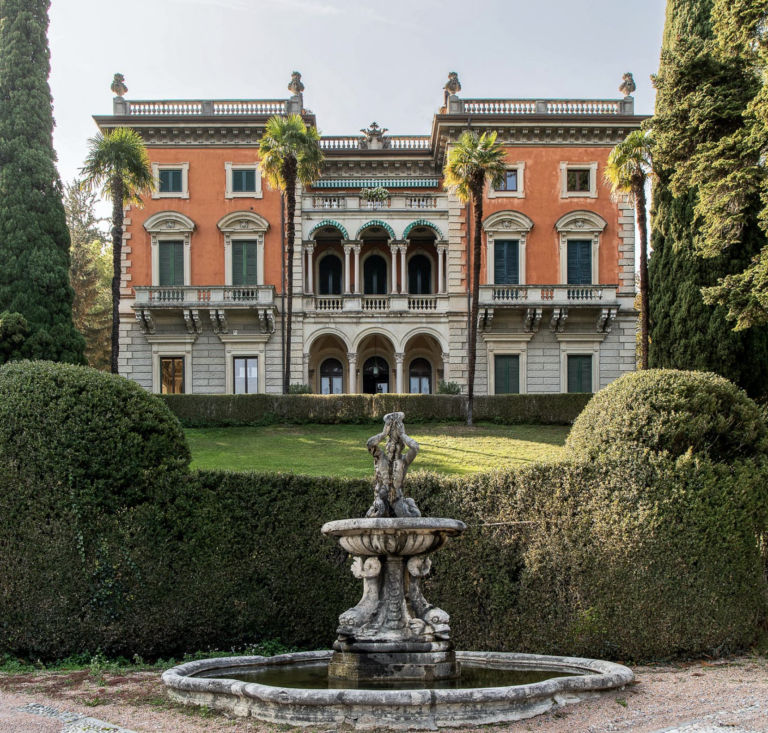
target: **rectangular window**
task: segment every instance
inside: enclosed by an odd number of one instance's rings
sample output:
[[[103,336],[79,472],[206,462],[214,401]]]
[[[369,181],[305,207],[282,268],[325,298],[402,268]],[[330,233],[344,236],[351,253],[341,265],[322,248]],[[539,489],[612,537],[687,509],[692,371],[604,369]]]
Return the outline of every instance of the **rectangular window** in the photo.
[[[592,355],[568,355],[567,359],[568,377],[568,393],[590,393],[593,391],[592,382]]]
[[[162,394],[179,394],[184,393],[184,357],[160,357],[161,384],[161,390]]]
[[[342,394],[342,376],[321,376],[321,394],[327,395],[332,394]]]
[[[519,240],[494,240],[494,284],[519,284]]]
[[[518,173],[517,169],[510,169],[512,170],[507,170],[501,183],[494,187],[496,191],[518,191]]]
[[[592,240],[574,240],[567,241],[567,284],[574,285],[583,285],[592,283]]]
[[[160,193],[183,193],[182,168],[164,168],[159,170],[159,177],[158,188]]]
[[[258,246],[258,240],[234,240],[232,243],[232,282],[233,286],[249,286],[258,284],[257,260]]]
[[[159,267],[159,274],[158,285],[167,287],[184,286],[184,242],[181,240],[163,240],[158,243]]]
[[[236,193],[256,192],[256,170],[255,169],[232,169],[232,191]]]
[[[569,192],[582,192],[589,193],[591,190],[591,183],[590,179],[591,171],[589,168],[582,169],[576,168],[569,168],[567,171],[567,181],[566,190]]]
[[[494,368],[495,394],[508,394],[520,392],[520,381],[519,366],[520,360],[519,355],[496,355],[494,358]]]
[[[249,394],[258,392],[258,357],[234,357],[233,361],[234,375],[234,394]]]

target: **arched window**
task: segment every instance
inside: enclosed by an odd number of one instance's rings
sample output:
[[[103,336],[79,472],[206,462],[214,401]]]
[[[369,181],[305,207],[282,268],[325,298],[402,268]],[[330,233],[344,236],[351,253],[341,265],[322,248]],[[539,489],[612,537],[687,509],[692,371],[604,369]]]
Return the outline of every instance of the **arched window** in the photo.
[[[329,358],[324,360],[320,368],[321,388],[321,394],[341,394],[343,391],[343,370],[342,365],[338,359]]]
[[[319,273],[319,294],[324,295],[337,295],[341,294],[341,287],[342,265],[340,258],[335,255],[327,255],[320,260],[318,267]]]
[[[364,294],[383,295],[387,293],[387,264],[383,257],[376,255],[371,255],[364,261]]]
[[[418,358],[411,361],[409,371],[410,393],[417,394],[431,394],[432,369],[430,363],[425,358]]]
[[[408,271],[409,283],[408,292],[415,295],[431,293],[431,263],[428,257],[422,254],[417,254],[410,259],[408,265]]]
[[[366,360],[363,369],[363,392],[368,394],[383,393],[389,392],[389,367],[386,361],[382,357],[374,356]]]

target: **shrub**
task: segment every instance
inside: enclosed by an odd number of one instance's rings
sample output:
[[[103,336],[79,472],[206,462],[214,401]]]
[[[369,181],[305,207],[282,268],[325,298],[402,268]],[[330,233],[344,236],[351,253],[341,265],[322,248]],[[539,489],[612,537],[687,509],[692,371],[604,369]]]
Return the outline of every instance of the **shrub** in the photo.
[[[185,469],[191,459],[181,426],[162,401],[126,379],[84,367],[43,362],[14,362],[0,367],[0,461],[16,478],[26,477],[64,493],[78,507],[104,508],[111,511],[143,501],[154,492],[152,474]]]
[[[312,390],[309,384],[294,383],[289,385],[288,394],[311,394]]]
[[[637,449],[647,448],[654,452],[665,451],[676,457],[690,450],[709,456],[714,460],[727,462],[737,459],[768,455],[768,429],[756,404],[733,383],[713,373],[670,370],[647,370],[625,375],[596,394],[576,420],[567,440],[566,447],[573,455],[594,457],[616,448],[626,456]]]
[[[438,381],[438,394],[444,394],[457,395],[461,393],[461,387],[458,383],[442,380]]]

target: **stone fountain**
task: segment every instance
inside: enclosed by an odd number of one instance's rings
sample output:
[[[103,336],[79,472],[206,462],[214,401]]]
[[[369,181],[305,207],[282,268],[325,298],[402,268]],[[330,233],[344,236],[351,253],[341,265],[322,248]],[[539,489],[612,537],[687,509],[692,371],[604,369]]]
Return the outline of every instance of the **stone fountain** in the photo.
[[[499,652],[454,651],[447,612],[427,602],[420,585],[431,569],[430,554],[467,529],[459,520],[422,517],[414,500],[404,495],[406,472],[420,450],[418,444],[405,433],[403,413],[397,412],[384,416],[384,429],[366,442],[375,464],[374,500],[365,518],[339,520],[326,523],[321,532],[335,539],[353,557],[352,573],[364,583],[361,601],[340,615],[333,650],[284,654],[273,657],[251,656],[215,658],[189,662],[166,671],[162,676],[171,699],[271,722],[296,725],[348,725],[361,729],[381,728],[406,729],[498,723],[527,718],[631,682],[635,677],[627,667],[602,660]]]
[[[328,674],[333,679],[355,680],[359,682],[430,681],[458,678],[459,669],[450,635],[449,614],[426,601],[419,583],[431,570],[431,561],[427,554],[440,548],[449,537],[459,535],[466,528],[463,522],[451,519],[423,518],[413,499],[405,497],[403,490],[408,467],[419,452],[419,444],[405,433],[403,412],[396,412],[384,416],[384,430],[367,440],[367,448],[374,458],[375,476],[374,501],[364,519],[346,519],[327,523],[321,529],[324,534],[336,537],[343,548],[354,557],[352,574],[363,581],[363,596],[357,605],[341,614]]]

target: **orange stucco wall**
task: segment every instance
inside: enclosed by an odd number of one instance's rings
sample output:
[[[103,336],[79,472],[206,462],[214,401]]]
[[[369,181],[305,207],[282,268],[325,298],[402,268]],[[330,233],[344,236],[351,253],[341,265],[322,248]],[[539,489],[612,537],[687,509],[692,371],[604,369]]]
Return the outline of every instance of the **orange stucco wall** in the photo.
[[[131,223],[127,230],[131,235],[130,273],[132,286],[151,285],[151,255],[150,236],[142,225],[154,213],[171,210],[184,214],[197,224],[190,244],[190,284],[195,285],[208,285],[223,284],[225,280],[224,236],[217,227],[218,221],[227,214],[236,211],[252,211],[264,217],[271,224],[265,236],[264,269],[264,283],[276,285],[279,291],[281,238],[280,225],[280,192],[271,190],[266,181],[262,181],[263,198],[225,198],[226,184],[225,163],[248,164],[258,161],[258,151],[253,148],[153,148],[149,150],[151,161],[162,164],[189,163],[188,198],[165,197],[157,199],[146,197],[143,208],[134,207],[130,214]]]
[[[603,181],[603,172],[611,147],[507,147],[506,158],[508,163],[524,162],[524,198],[506,197],[485,198],[483,215],[484,219],[496,212],[504,210],[518,211],[528,216],[535,223],[527,237],[526,252],[526,281],[530,284],[555,284],[559,282],[559,236],[555,228],[556,221],[567,213],[578,210],[587,210],[598,214],[608,223],[600,238],[599,271],[599,282],[603,284],[617,284],[619,280],[618,251],[618,204],[612,199],[610,189]],[[596,197],[577,197],[561,198],[561,162],[590,164],[597,162]],[[481,282],[487,281],[484,249],[481,276]]]

